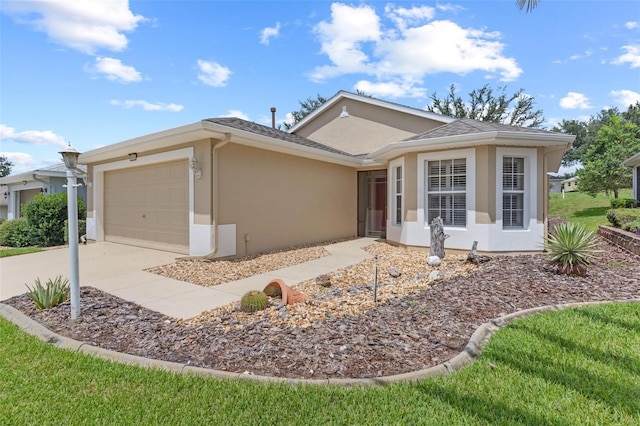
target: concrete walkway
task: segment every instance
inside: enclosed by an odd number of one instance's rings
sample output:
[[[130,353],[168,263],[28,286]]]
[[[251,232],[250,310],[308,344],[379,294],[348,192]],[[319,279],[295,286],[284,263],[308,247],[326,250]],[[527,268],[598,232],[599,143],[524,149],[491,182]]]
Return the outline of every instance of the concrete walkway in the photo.
[[[249,290],[262,290],[273,278],[279,278],[291,286],[323,274],[355,264],[371,257],[363,248],[372,243],[375,239],[363,238],[325,246],[331,255],[316,260],[212,287],[205,287],[160,276],[143,271],[147,268],[173,262],[179,254],[105,242],[80,246],[79,255],[81,285],[94,287],[172,317],[189,318],[211,309],[239,300]],[[0,301],[26,292],[25,284],[32,286],[37,277],[43,282],[58,275],[69,277],[69,250],[65,248],[0,259]]]

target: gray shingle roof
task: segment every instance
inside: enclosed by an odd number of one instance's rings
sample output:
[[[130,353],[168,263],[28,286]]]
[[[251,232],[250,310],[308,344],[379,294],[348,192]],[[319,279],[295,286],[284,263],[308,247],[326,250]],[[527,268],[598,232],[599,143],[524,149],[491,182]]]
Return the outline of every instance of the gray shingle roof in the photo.
[[[241,130],[291,143],[313,148],[321,150],[354,158],[359,158],[359,157],[325,145],[300,136],[245,120],[234,117],[221,117],[219,118],[210,118],[205,120],[216,124]]]
[[[427,139],[483,133],[500,131],[505,132],[518,132],[534,134],[549,134],[554,132],[544,130],[526,127],[513,126],[490,122],[485,122],[466,118],[462,118],[436,128],[424,133],[405,139],[405,141]]]

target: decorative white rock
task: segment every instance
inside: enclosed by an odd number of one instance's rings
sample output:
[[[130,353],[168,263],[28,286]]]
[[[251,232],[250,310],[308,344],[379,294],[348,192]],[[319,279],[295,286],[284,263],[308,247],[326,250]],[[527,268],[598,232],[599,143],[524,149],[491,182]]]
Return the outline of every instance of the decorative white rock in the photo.
[[[436,256],[428,256],[427,258],[427,262],[429,266],[439,266],[441,262],[441,261],[440,257]]]

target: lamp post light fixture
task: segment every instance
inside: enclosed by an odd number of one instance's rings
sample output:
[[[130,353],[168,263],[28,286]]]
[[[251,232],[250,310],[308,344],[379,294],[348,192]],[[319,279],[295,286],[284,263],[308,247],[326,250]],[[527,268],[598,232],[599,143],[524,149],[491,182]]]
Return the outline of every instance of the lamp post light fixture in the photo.
[[[67,179],[67,186],[68,230],[68,235],[70,255],[70,288],[71,310],[71,318],[76,320],[80,315],[80,301],[79,286],[78,229],[77,194],[77,180],[76,171],[79,154],[69,143],[68,147],[64,150],[59,152],[62,156],[64,162],[67,169],[66,175]]]

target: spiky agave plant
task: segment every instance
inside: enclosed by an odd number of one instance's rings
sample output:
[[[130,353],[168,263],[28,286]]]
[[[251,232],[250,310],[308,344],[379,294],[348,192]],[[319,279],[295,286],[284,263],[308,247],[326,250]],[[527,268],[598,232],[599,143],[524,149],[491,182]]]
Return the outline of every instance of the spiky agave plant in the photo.
[[[596,235],[581,225],[576,223],[567,222],[557,225],[553,231],[545,240],[545,248],[549,257],[549,263],[556,266],[559,272],[566,274],[584,276],[586,276],[587,266],[596,256],[598,252]]]
[[[35,280],[35,283],[33,288],[26,285],[29,297],[33,300],[38,309],[47,309],[56,306],[69,300],[69,283],[67,279],[63,280],[61,276],[57,276],[54,280],[48,279],[44,286],[41,283],[39,278]]]

